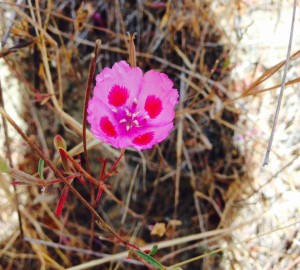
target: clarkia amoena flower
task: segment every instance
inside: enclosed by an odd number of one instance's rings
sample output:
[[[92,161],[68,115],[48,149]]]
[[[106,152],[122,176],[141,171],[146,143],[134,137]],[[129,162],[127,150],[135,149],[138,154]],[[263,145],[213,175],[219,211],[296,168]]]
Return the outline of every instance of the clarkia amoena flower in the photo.
[[[91,127],[92,133],[99,139],[117,148],[122,148],[133,147],[139,150],[148,149],[165,139],[169,134],[173,126],[173,120],[175,115],[174,108],[178,101],[178,91],[173,88],[173,83],[166,74],[154,71],[149,71],[143,75],[141,69],[137,67],[130,67],[124,60],[114,64],[112,68],[105,68],[96,78],[96,85],[94,89],[94,94],[88,105],[88,114],[87,119]]]

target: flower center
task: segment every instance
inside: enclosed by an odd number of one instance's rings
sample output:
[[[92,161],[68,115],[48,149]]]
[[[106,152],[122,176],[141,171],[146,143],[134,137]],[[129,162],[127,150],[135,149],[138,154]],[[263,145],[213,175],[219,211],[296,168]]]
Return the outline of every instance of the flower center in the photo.
[[[135,109],[136,105],[135,107],[136,102],[134,102],[134,104],[133,108],[129,108],[128,106],[123,106],[112,109],[117,120],[124,128],[127,132],[133,128],[139,128],[145,125],[145,124],[149,118],[148,114],[143,113],[140,111],[136,111]]]

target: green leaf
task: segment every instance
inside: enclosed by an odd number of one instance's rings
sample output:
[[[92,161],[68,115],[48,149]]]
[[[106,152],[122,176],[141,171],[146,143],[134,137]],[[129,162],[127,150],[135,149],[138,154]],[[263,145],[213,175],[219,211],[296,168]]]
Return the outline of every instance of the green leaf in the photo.
[[[155,255],[158,249],[158,247],[159,246],[155,245],[153,246],[151,252],[147,255],[151,256]]]
[[[8,164],[6,160],[7,159],[5,159],[1,157],[0,158],[0,172],[4,173],[8,173],[10,171],[9,168]]]
[[[165,270],[166,268],[160,263],[152,257],[150,255],[138,250],[134,250],[134,251],[137,255],[143,259],[150,265],[154,267],[154,269],[159,270]]]
[[[170,267],[172,268],[168,268],[168,270],[182,270],[182,268],[180,267]]]
[[[44,179],[44,171],[43,173],[44,167],[44,160],[40,159],[39,161],[38,168],[38,173],[41,179]]]

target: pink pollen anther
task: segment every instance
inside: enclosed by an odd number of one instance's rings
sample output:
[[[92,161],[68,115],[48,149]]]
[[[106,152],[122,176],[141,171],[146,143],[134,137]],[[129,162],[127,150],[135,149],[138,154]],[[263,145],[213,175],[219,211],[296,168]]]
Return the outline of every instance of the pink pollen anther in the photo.
[[[138,102],[137,98],[134,98],[133,103],[137,105],[138,103]]]
[[[126,119],[122,119],[118,122],[121,123],[126,123],[128,121]]]
[[[112,112],[117,113],[118,111],[115,107],[114,109],[113,107]]]

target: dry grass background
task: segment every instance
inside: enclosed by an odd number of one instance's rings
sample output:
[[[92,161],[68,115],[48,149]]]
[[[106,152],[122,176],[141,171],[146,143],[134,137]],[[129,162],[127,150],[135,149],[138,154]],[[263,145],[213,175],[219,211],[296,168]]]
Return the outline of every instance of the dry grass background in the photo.
[[[154,258],[168,266],[182,263],[182,269],[296,269],[299,261],[299,134],[298,53],[291,63],[288,80],[292,82],[285,92],[282,111],[269,167],[262,168],[262,164],[277,99],[276,88],[259,94],[263,90],[280,83],[283,68],[275,69],[271,68],[285,59],[288,39],[281,35],[278,40],[273,39],[285,18],[291,16],[292,2],[281,4],[265,1],[97,1],[80,5],[74,1],[56,1],[0,2],[0,11],[2,15],[1,33],[6,42],[2,50],[1,65],[6,67],[10,75],[0,74],[5,107],[10,115],[17,111],[25,123],[23,129],[51,160],[56,161],[58,156],[53,146],[53,139],[56,134],[62,135],[66,140],[70,154],[83,158],[81,128],[83,101],[90,59],[96,39],[101,39],[102,43],[97,63],[97,71],[122,59],[128,59],[126,32],[136,32],[137,63],[143,70],[156,69],[166,73],[173,79],[180,96],[175,128],[168,140],[148,151],[139,152],[127,150],[116,175],[107,180],[114,197],[106,193],[102,196],[98,212],[122,237],[142,247],[157,242],[159,250]],[[91,244],[91,214],[73,195],[69,194],[63,213],[59,218],[55,217],[55,210],[63,185],[59,184],[47,188],[45,192],[34,186],[17,186],[25,239],[21,239],[16,221],[15,198],[7,175],[1,174],[1,241],[0,262],[2,269],[146,269],[139,261],[126,259],[128,251],[108,233],[95,227],[95,238]],[[14,166],[27,173],[37,175],[38,158],[26,144],[10,132],[12,153],[1,151],[1,156],[12,157]],[[97,178],[101,169],[98,157],[108,158],[111,165],[116,160],[119,151],[97,141],[88,133],[89,158],[92,162],[92,174]],[[90,187],[75,183],[75,187],[88,201],[91,197]],[[259,21],[269,17],[269,27],[265,34]],[[264,82],[257,80],[262,73],[273,76]],[[45,173],[48,180],[55,177],[49,169]],[[292,51],[297,52],[298,42],[296,38]],[[282,27],[285,34],[289,32],[289,24]],[[273,32],[271,45],[266,34]],[[17,104],[17,93],[21,95],[22,102]],[[7,30],[10,37],[4,38]],[[11,108],[8,101],[14,101]]]

